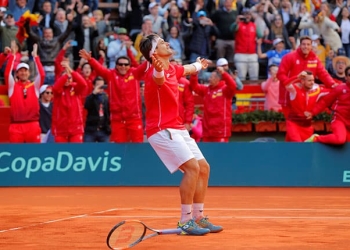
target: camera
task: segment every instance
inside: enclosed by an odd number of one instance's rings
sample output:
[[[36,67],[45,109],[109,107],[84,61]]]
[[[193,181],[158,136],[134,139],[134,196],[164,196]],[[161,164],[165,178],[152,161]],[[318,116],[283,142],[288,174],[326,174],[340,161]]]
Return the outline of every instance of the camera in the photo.
[[[240,17],[240,21],[245,22],[246,22],[246,18],[244,17]]]

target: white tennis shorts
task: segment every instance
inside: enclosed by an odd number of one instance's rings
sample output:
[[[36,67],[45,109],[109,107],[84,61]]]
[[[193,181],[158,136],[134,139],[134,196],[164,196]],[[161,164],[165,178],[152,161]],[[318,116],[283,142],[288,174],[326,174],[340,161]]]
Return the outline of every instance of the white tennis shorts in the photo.
[[[177,171],[182,164],[193,158],[197,160],[205,159],[197,144],[193,138],[191,138],[187,130],[166,129],[160,131],[148,138],[149,142],[161,160],[170,172],[173,173]]]

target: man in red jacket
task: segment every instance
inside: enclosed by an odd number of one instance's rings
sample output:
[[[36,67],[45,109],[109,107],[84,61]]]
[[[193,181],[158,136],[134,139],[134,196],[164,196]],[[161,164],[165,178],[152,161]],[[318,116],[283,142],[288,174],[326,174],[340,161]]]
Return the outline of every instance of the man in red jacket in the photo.
[[[7,80],[8,88],[8,94],[10,101],[10,105],[11,121],[9,129],[10,138],[10,142],[17,143],[40,143],[40,137],[41,131],[39,123],[39,90],[45,79],[45,74],[40,59],[37,55],[37,44],[34,44],[32,54],[38,73],[34,81],[33,82],[29,80],[30,74],[29,65],[25,63],[18,64],[16,68],[16,81],[12,74],[14,59],[18,49],[14,40],[11,45],[12,54],[9,55],[7,65],[5,71],[5,79]],[[8,52],[8,49],[4,50]]]
[[[312,41],[310,37],[306,36],[300,38],[300,46],[297,50],[292,52],[288,54],[283,57],[277,74],[277,77],[280,82],[279,93],[279,104],[281,104],[285,117],[288,117],[290,106],[290,102],[288,92],[284,86],[289,82],[291,82],[291,78],[299,75],[302,71],[306,70],[311,72],[317,78],[328,88],[332,88],[335,84],[335,83],[331,76],[330,76],[317,56],[312,50]]]
[[[91,54],[83,49],[80,52],[80,57],[86,59],[99,76],[102,76],[108,84],[107,92],[109,96],[110,109],[111,131],[110,141],[120,143],[130,142],[141,143],[144,141],[144,134],[142,118],[142,106],[140,90],[140,83],[138,79],[141,79],[144,73],[145,67],[134,68],[138,65],[129,47],[127,49],[128,57],[122,56],[117,59],[115,69],[108,69],[102,66],[98,61],[91,57]]]
[[[81,143],[83,140],[83,112],[82,95],[85,93],[86,83],[80,74],[71,69],[68,61],[63,61],[62,65],[65,69],[65,73],[61,76],[56,81],[53,87],[54,101],[52,115],[52,132],[55,137],[55,142],[64,143],[68,142]]]
[[[307,111],[311,111],[315,105],[322,92],[323,91],[319,85],[314,83],[314,77],[311,71],[302,71],[299,75],[291,79],[291,82],[287,82],[285,87],[289,93],[290,107],[288,117],[286,117],[286,141],[293,142],[303,142],[313,134],[313,128],[311,122],[311,120],[306,118],[304,113]]]
[[[332,133],[327,135],[319,135],[315,134],[306,140],[306,142],[319,142],[329,144],[343,144],[346,142],[350,142],[350,67],[348,66],[345,71],[346,77],[346,84],[341,84],[336,87],[327,95],[321,98],[321,99],[316,105],[311,112],[305,112],[306,118],[311,119],[313,115],[316,115],[322,111],[326,108],[332,106],[332,110],[333,112],[331,125]]]
[[[225,71],[223,67],[217,67],[217,71],[213,71],[209,79],[209,86],[206,86],[198,84],[198,79],[197,75],[191,75],[190,84],[191,89],[200,96],[202,96],[204,101],[203,122],[203,135],[202,142],[228,142],[231,135],[232,113],[232,99],[235,94],[236,84],[230,74]]]

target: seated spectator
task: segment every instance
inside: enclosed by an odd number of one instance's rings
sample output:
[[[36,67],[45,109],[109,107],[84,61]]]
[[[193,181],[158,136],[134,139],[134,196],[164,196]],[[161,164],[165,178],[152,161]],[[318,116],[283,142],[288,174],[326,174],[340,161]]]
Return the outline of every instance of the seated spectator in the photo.
[[[185,45],[179,30],[176,26],[174,26],[170,28],[170,30],[169,34],[166,38],[165,41],[169,43],[170,46],[174,51],[173,59],[182,60],[186,59],[185,58]]]
[[[93,91],[86,98],[85,102],[84,107],[87,111],[87,114],[84,132],[84,142],[108,142],[110,133],[111,133],[110,122],[109,104],[108,97],[104,91],[105,87],[106,87],[105,82],[102,77],[96,77],[93,82]]]
[[[232,111],[231,107],[232,103],[232,99],[236,90],[236,86],[235,82],[229,74],[221,67],[217,67],[217,70],[213,71],[209,81],[209,86],[201,85],[198,82],[198,75],[191,75],[190,80],[190,87],[198,95],[203,97],[204,104],[203,111],[203,135],[202,142],[228,142],[231,135],[232,115]]]
[[[9,129],[10,141],[12,143],[40,143],[40,135],[41,131],[39,123],[39,90],[45,77],[44,71],[37,53],[37,47],[36,43],[33,47],[32,55],[34,59],[38,74],[36,76],[34,82],[29,80],[30,74],[29,65],[25,63],[18,64],[15,71],[15,79],[12,74],[14,62],[14,56],[17,52],[17,47],[15,41],[11,41],[11,53],[9,48],[5,48],[5,53],[10,54],[8,60],[5,72],[5,79],[7,79],[8,89],[8,94],[10,101],[10,105],[11,121]]]
[[[153,33],[152,30],[152,20],[148,18],[143,18],[143,24],[142,22],[141,32],[137,34],[136,38],[135,39],[134,46],[137,52],[137,54],[135,57],[135,59],[139,62],[142,56],[142,54],[139,47],[141,41],[143,37],[145,37]]]
[[[40,88],[40,97],[39,101],[40,107],[40,116],[39,120],[41,131],[41,143],[52,142],[54,142],[54,139],[50,132],[51,130],[51,126],[52,114],[53,104],[52,99],[53,95],[52,86],[46,85],[42,85]]]
[[[55,19],[52,7],[53,7],[51,2],[49,0],[45,0],[42,4],[40,12],[41,15],[39,20],[39,25],[41,29],[53,27]]]
[[[62,66],[65,70],[64,74],[58,78],[53,87],[54,101],[52,115],[52,133],[55,137],[55,142],[62,143],[72,142],[75,143],[81,143],[83,140],[83,133],[84,129],[83,124],[83,114],[82,95],[86,88],[86,83],[80,74],[72,70],[68,61],[63,61]]]
[[[333,68],[333,72],[331,75],[334,80],[339,84],[346,83],[346,80],[345,69],[350,66],[350,60],[347,56],[346,58],[344,51],[342,56],[340,51],[340,54],[339,51],[337,56],[333,58],[332,63]]]
[[[137,53],[136,49],[132,46],[132,42],[128,36],[127,34],[127,30],[124,28],[119,28],[117,31],[118,37],[116,40],[112,41],[108,44],[107,52],[107,56],[109,59],[109,68],[114,70],[115,66],[116,59],[122,56],[127,56],[127,47],[131,47],[130,48],[134,57]]]
[[[272,110],[277,111],[281,110],[282,106],[278,103],[279,97],[279,79],[278,81],[277,76],[278,66],[273,64],[269,66],[269,74],[270,76],[266,81],[262,82],[261,87],[262,90],[265,94],[264,110]]]

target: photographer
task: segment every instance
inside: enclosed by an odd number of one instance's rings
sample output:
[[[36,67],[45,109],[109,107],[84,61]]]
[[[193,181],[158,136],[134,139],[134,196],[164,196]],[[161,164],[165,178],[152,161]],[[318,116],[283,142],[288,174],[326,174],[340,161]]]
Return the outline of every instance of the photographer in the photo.
[[[252,15],[249,9],[245,8],[242,12],[243,15],[237,16],[236,23],[232,24],[231,28],[235,34],[235,41],[236,39],[235,47],[235,51],[234,60],[236,67],[238,71],[238,75],[241,80],[246,80],[247,73],[249,73],[249,80],[258,80],[259,72],[258,56],[256,52],[257,43],[256,40],[262,37],[262,35],[257,28],[252,18]]]
[[[107,86],[103,78],[102,77],[98,77],[94,79],[93,84],[94,88],[91,94],[87,96],[85,102],[84,107],[87,111],[87,116],[85,125],[84,142],[109,142],[109,136],[111,131],[110,126],[110,118],[108,98],[104,90]]]

